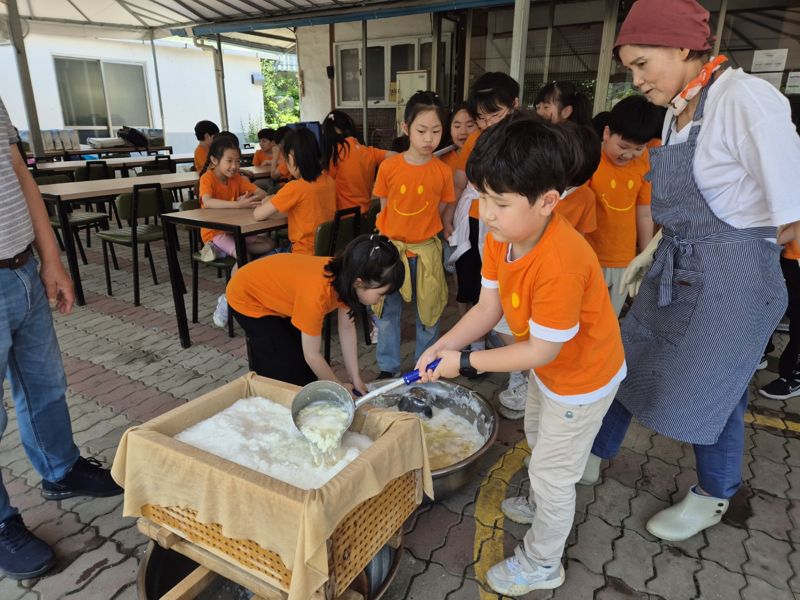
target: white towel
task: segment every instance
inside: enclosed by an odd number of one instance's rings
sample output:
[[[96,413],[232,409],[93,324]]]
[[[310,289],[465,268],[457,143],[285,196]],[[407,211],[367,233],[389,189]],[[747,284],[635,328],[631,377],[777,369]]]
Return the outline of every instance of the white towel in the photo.
[[[462,255],[470,249],[471,245],[469,239],[469,211],[473,200],[478,198],[479,194],[472,184],[468,183],[458,202],[454,216],[454,231],[448,241],[450,245],[454,249],[449,258],[448,263],[454,263]]]

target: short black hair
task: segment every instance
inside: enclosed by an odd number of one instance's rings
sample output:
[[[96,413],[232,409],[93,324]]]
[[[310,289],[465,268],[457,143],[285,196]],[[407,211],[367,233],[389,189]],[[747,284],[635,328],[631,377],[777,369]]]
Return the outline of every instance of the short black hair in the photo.
[[[602,139],[604,133],[605,127],[609,125],[611,115],[611,111],[603,111],[598,113],[594,116],[592,120],[592,124],[598,136]]]
[[[447,111],[437,93],[432,91],[417,91],[407,102],[404,112],[404,122],[410,128],[415,119],[422,113],[431,110],[435,111],[441,123],[443,129],[447,122]]]
[[[466,171],[468,179],[479,191],[484,192],[489,188],[496,193],[514,193],[526,196],[532,205],[540,196],[551,189],[562,193],[567,186],[568,165],[566,160],[565,135],[557,130],[557,126],[553,125],[534,115],[518,113],[506,118],[486,130],[479,138],[467,162]]]
[[[288,160],[289,154],[293,155],[294,162],[300,172],[301,178],[307,181],[313,182],[319,177],[322,171],[321,160],[321,152],[316,137],[311,130],[304,128],[298,128],[289,132],[282,141],[282,148],[285,156]]]
[[[506,108],[511,108],[519,97],[520,89],[519,83],[507,74],[500,72],[487,72],[480,76],[470,87],[467,103],[467,107],[473,118],[477,118],[479,110],[488,113],[493,113]]]
[[[197,122],[194,128],[195,136],[198,141],[203,141],[206,134],[213,136],[217,135],[220,131],[219,127],[213,122],[208,120],[202,120]]]
[[[587,182],[598,168],[601,158],[601,142],[593,127],[589,125],[581,125],[576,122],[564,121],[556,125],[558,131],[563,134],[564,138],[562,146],[564,159],[567,167],[567,185],[571,187],[582,185]]]
[[[356,279],[360,279],[368,288],[378,288],[388,285],[387,295],[399,290],[405,280],[405,269],[397,249],[386,236],[377,234],[358,236],[348,244],[345,249],[328,263],[325,268],[326,274],[331,280],[331,284],[342,302],[350,308],[350,317],[356,310],[363,310],[355,288]]]
[[[608,126],[610,133],[619,135],[627,141],[641,145],[650,141],[654,136],[654,132],[659,130],[663,119],[663,113],[643,96],[636,94],[622,99],[612,108]]]
[[[257,136],[258,140],[265,139],[269,141],[274,141],[275,137],[275,130],[271,128],[265,128],[258,131]]]
[[[280,145],[287,134],[291,132],[292,128],[288,126],[284,125],[277,128],[275,132],[274,142]]]

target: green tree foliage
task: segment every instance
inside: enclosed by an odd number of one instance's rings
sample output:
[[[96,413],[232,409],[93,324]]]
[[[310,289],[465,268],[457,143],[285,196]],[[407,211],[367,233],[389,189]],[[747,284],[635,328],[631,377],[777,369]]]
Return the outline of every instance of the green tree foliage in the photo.
[[[279,126],[299,121],[300,117],[299,88],[296,73],[276,70],[276,64],[273,60],[261,59],[261,71],[264,77],[263,94],[265,125],[274,128]]]

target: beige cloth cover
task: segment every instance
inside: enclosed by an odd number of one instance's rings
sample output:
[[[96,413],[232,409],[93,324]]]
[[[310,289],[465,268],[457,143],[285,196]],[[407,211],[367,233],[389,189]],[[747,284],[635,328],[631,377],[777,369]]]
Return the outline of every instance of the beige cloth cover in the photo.
[[[433,497],[432,481],[421,421],[413,415],[365,407],[357,412],[352,429],[373,438],[375,443],[320,489],[306,491],[172,439],[174,435],[226,408],[241,398],[261,396],[289,407],[299,387],[250,374],[139,426],[131,427],[121,438],[112,469],[112,477],[125,489],[123,516],[141,516],[141,506],[148,504],[195,509],[199,522],[220,524],[226,537],[253,540],[266,549],[276,552],[292,572],[289,600],[305,600],[328,579],[328,559],[326,542],[342,519],[358,504],[380,493],[388,482],[412,470],[422,469],[424,492]]]

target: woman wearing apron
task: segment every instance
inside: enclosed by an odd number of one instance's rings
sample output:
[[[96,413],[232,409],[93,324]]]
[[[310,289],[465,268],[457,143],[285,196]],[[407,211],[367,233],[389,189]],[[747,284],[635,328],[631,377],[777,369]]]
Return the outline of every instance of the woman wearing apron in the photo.
[[[680,502],[656,514],[647,524],[649,533],[666,540],[684,540],[719,522],[740,484],[748,385],[770,336],[785,311],[787,299],[779,262],[779,244],[795,236],[800,216],[796,193],[800,186],[800,141],[791,122],[788,102],[772,85],[726,65],[724,57],[710,57],[708,14],[695,0],[638,0],[625,19],[615,45],[620,62],[632,72],[634,85],[655,104],[668,107],[661,147],[650,150],[653,220],[662,227],[662,234],[627,270],[629,279],[645,273],[638,295],[622,326],[628,372],[596,438],[583,482],[592,483],[599,478],[600,460],[617,454],[633,414],[643,425],[663,435],[693,444],[699,481]]]

